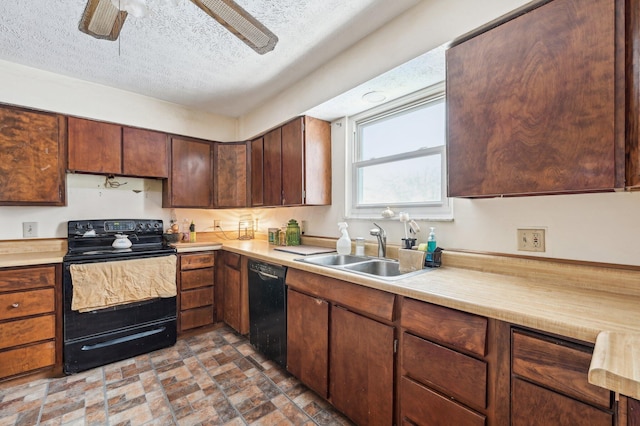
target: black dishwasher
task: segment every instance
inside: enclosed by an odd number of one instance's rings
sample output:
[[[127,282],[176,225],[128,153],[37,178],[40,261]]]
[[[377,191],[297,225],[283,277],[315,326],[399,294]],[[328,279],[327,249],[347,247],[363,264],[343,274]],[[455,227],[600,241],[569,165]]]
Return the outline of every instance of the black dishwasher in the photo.
[[[286,293],[285,278],[287,268],[256,261],[249,259],[248,264],[249,310],[250,321],[249,340],[253,347],[264,355],[286,369],[287,342],[286,328]]]

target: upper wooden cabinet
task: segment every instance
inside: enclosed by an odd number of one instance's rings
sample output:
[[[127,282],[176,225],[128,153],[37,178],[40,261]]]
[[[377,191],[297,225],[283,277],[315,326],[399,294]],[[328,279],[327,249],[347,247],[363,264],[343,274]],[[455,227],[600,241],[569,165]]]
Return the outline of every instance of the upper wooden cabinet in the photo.
[[[69,162],[68,167],[70,171],[90,173],[162,178],[168,177],[168,166],[169,142],[166,134],[149,130],[130,128],[114,124],[72,117],[68,117],[68,124],[69,128],[68,149]]]
[[[211,208],[213,204],[213,155],[214,143],[206,141],[179,137],[172,137],[171,142],[171,164],[169,180],[163,180],[163,207],[196,208]]]
[[[251,159],[250,164],[250,185],[251,189],[250,194],[250,206],[255,207],[264,206],[264,189],[263,185],[264,179],[264,137],[260,137],[250,142],[250,148],[251,146],[250,155]]]
[[[7,106],[0,106],[0,150],[2,157],[0,164],[0,205],[41,205],[62,206],[66,204],[65,155],[66,121],[62,115],[31,111]]]
[[[215,207],[220,208],[228,207],[233,208],[242,207],[246,207],[250,205],[248,186],[248,169],[250,152],[248,151],[246,142],[240,142],[236,143],[215,143],[214,154],[215,186],[214,193],[215,203]]]
[[[331,138],[330,123],[310,117],[299,117],[253,141],[252,150],[262,148],[262,168],[252,162],[252,185],[262,183],[262,190],[252,187],[252,205],[260,205],[259,198],[261,194],[263,206],[296,205],[331,205]]]
[[[622,0],[555,0],[537,3],[536,7],[454,45],[447,52],[447,92],[449,196],[464,197],[603,191],[625,187],[625,27],[631,16]]]

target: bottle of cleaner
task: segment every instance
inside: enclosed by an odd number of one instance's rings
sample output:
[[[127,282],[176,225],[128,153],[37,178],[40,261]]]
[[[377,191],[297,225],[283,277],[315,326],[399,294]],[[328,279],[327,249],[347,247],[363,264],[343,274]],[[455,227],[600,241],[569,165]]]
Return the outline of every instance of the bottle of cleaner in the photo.
[[[433,261],[433,253],[435,250],[437,246],[435,231],[435,227],[430,227],[430,232],[428,236],[427,243],[427,249],[426,260],[429,262]]]
[[[348,234],[347,229],[348,226],[346,222],[341,222],[337,224],[341,233],[341,237],[337,241],[336,247],[338,253],[343,255],[347,255],[351,253],[351,241]]]

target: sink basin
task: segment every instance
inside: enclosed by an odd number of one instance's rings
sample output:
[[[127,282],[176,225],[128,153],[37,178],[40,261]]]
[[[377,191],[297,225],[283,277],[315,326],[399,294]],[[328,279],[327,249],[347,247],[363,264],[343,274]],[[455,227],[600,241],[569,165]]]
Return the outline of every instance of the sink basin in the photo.
[[[345,265],[352,264],[369,260],[370,258],[366,257],[349,255],[333,254],[317,256],[301,259],[295,259],[309,263],[326,266]]]
[[[401,275],[399,268],[399,263],[395,261],[379,260],[371,260],[346,266],[344,269],[352,271],[360,272],[383,277],[396,276]]]
[[[396,280],[423,273],[432,270],[428,268],[417,271],[401,273],[399,267],[399,263],[395,260],[364,256],[360,256],[333,254],[321,255],[295,259],[297,261],[340,270],[366,276],[387,280]]]

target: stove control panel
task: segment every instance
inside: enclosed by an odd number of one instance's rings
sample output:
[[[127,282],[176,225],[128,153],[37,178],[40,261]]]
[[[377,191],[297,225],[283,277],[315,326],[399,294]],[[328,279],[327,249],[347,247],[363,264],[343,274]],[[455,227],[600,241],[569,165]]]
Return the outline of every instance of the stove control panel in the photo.
[[[122,219],[120,220],[92,220],[68,221],[68,236],[81,236],[86,237],[103,235],[108,234],[119,234],[117,233],[142,235],[147,234],[163,234],[163,221],[154,219]]]

